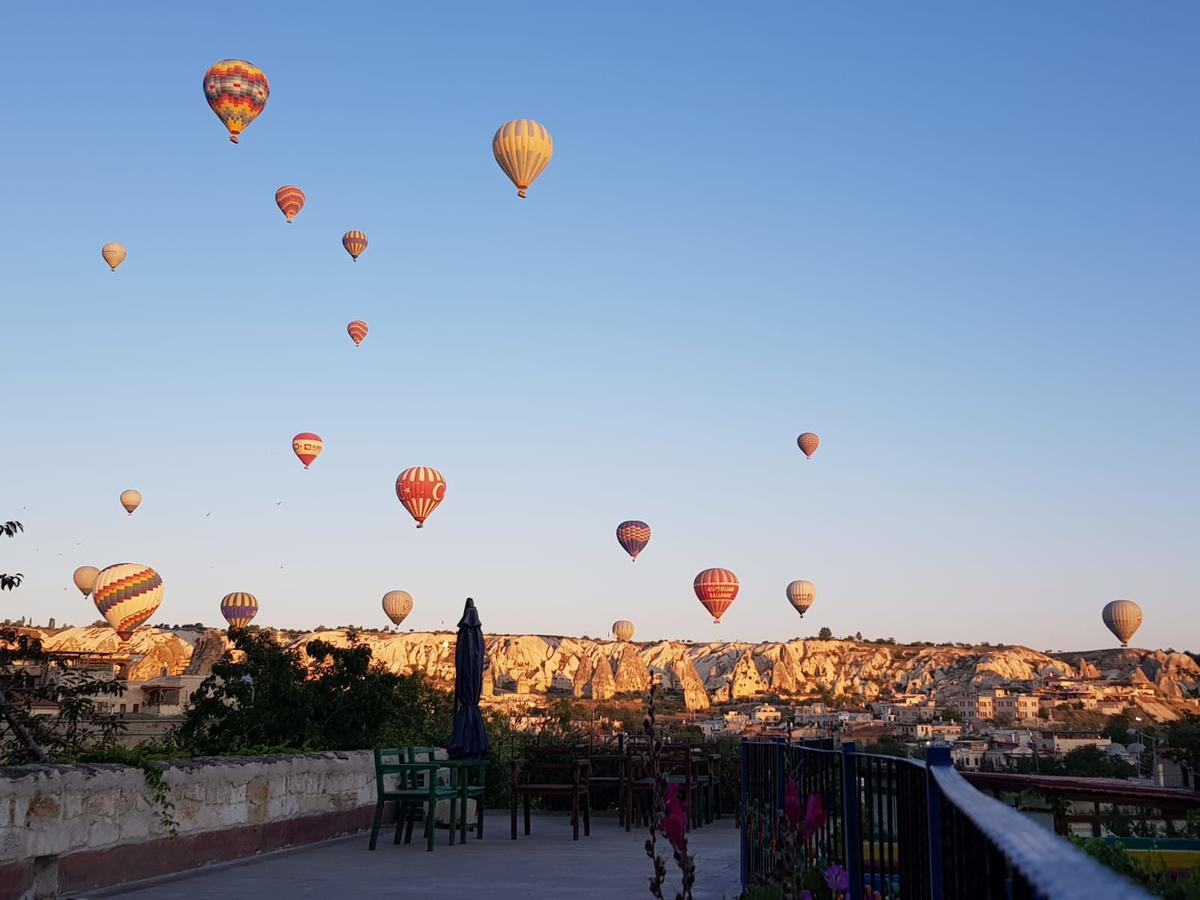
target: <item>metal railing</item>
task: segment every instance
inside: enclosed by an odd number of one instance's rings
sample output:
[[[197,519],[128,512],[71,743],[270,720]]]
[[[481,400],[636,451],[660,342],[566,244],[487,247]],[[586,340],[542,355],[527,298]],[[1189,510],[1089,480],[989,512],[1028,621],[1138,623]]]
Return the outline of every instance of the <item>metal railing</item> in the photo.
[[[879,897],[921,900],[976,898],[1083,900],[1146,898],[1145,892],[1014,809],[977,791],[953,768],[948,747],[933,745],[925,762],[858,752],[853,743],[796,744],[745,740],[741,749],[741,872],[743,888],[789,876],[783,868],[843,866],[848,874],[848,900]],[[793,779],[804,805],[812,794],[820,795],[827,819],[799,844],[794,821],[790,825],[785,812],[785,796]]]

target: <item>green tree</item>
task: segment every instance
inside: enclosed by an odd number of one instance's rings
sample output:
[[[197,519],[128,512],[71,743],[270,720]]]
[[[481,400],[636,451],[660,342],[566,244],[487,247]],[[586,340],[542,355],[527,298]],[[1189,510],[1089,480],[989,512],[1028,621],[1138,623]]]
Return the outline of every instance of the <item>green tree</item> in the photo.
[[[445,744],[449,737],[452,709],[452,696],[431,687],[421,675],[405,676],[390,672],[372,660],[370,648],[355,642],[344,648],[312,640],[304,649],[311,666],[306,666],[299,651],[279,646],[268,633],[239,630],[231,637],[237,654],[227,652],[213,667],[212,675],[196,691],[176,738],[182,747],[199,754],[239,753],[265,749],[364,749],[382,745]]]
[[[822,627],[818,633],[818,638],[824,640],[828,640],[833,638],[833,634],[830,628],[826,627]]]

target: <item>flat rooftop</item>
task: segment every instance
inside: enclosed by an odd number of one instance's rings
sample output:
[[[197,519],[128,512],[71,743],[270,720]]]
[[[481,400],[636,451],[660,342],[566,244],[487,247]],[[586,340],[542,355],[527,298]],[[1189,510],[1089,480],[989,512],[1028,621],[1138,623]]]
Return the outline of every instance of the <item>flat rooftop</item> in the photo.
[[[136,900],[194,900],[241,898],[292,898],[354,896],[477,897],[489,900],[534,900],[538,898],[647,897],[651,865],[643,850],[647,832],[640,828],[627,833],[614,816],[593,816],[591,836],[572,842],[569,817],[549,813],[533,815],[531,836],[510,840],[508,810],[486,813],[483,841],[468,834],[467,845],[448,846],[447,830],[439,828],[434,852],[427,852],[415,828],[411,844],[392,845],[393,831],[387,826],[381,833],[376,851],[367,851],[367,832],[88,894],[95,897],[126,897]],[[689,846],[697,865],[695,900],[733,900],[740,895],[739,833],[731,815],[689,833]],[[660,838],[671,884],[678,885],[677,872],[667,843]]]

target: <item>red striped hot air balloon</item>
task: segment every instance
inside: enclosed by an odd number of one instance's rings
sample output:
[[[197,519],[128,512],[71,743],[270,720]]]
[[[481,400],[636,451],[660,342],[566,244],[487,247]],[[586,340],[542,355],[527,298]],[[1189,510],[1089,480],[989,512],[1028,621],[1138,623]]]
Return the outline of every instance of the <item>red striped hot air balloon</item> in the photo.
[[[232,628],[242,628],[249,624],[257,614],[259,606],[257,599],[252,594],[244,592],[233,592],[224,596],[220,603],[220,612]]]
[[[156,571],[148,566],[132,563],[122,563],[106,567],[97,574],[93,587],[93,600],[98,610],[123,641],[128,641],[138,626],[147,620],[159,608],[163,595],[163,581]]]
[[[352,230],[345,233],[342,240],[343,245],[354,261],[364,252],[368,244],[367,236],[362,231]]]
[[[799,435],[797,439],[797,444],[807,458],[811,458],[817,449],[820,442],[817,434],[810,432],[806,432]]]
[[[636,520],[630,520],[621,523],[617,528],[616,532],[617,540],[623,548],[631,557],[634,562],[641,551],[646,547],[651,536],[650,527],[644,522]]]
[[[323,449],[323,439],[315,433],[306,432],[297,434],[293,439],[292,446],[294,452],[303,464],[305,469],[309,468],[310,464],[319,456]]]
[[[306,198],[302,189],[293,185],[285,185],[276,190],[275,197],[277,205],[286,218],[287,223],[291,223],[296,215],[301,211],[305,203]]]
[[[721,617],[736,598],[739,588],[738,579],[732,571],[722,568],[710,568],[699,572],[694,581],[694,590],[701,603],[714,618],[714,623],[718,624]]]
[[[422,528],[425,520],[442,501],[446,490],[446,482],[438,470],[428,467],[413,467],[405,470],[397,477],[395,488],[397,497],[417,522],[417,527]]]
[[[356,347],[360,346],[368,332],[368,327],[366,323],[360,320],[353,320],[347,326],[347,331],[354,343]]]

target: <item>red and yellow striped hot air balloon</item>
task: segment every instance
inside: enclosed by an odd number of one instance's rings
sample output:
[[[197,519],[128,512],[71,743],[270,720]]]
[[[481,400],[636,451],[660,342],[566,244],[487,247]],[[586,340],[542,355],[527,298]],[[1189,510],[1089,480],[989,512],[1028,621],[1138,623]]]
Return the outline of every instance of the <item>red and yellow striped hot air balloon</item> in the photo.
[[[735,599],[739,589],[738,579],[732,571],[722,568],[710,568],[699,572],[694,581],[694,590],[701,603],[714,618],[715,625]]]
[[[163,581],[155,570],[147,566],[134,563],[123,563],[109,566],[99,572],[93,585],[93,600],[97,608],[122,641],[128,641],[137,627],[148,619],[159,608],[163,595]]]
[[[315,433],[306,432],[295,435],[292,444],[293,451],[303,464],[305,469],[319,456],[323,449],[323,439]]]
[[[353,320],[347,326],[347,331],[354,343],[356,347],[360,346],[367,334],[369,329],[366,323],[360,320]]]
[[[799,435],[797,439],[797,444],[807,458],[811,458],[817,449],[820,442],[817,434],[810,432],[806,432]]]
[[[525,198],[527,189],[546,167],[552,158],[554,147],[550,133],[543,125],[531,119],[518,119],[507,122],[498,129],[493,139],[493,153],[498,164],[516,186],[519,198]]]
[[[417,522],[417,527],[422,528],[425,520],[442,501],[446,490],[446,482],[438,470],[428,467],[413,467],[405,470],[397,477],[395,488],[397,497]]]
[[[238,136],[264,109],[270,93],[269,81],[263,71],[247,61],[235,59],[226,59],[213,64],[205,73],[203,85],[206,98],[211,108],[227,127],[232,142],[238,143]]]
[[[220,612],[232,628],[242,628],[249,624],[257,614],[259,606],[257,599],[252,594],[245,592],[233,592],[224,596],[220,603]]]
[[[291,223],[296,215],[302,210],[306,198],[302,189],[292,185],[284,185],[275,192],[275,200],[281,212],[285,215],[287,222]]]
[[[352,230],[345,233],[342,240],[343,246],[355,262],[360,255],[364,252],[368,244],[367,236],[362,231],[356,230]]]

